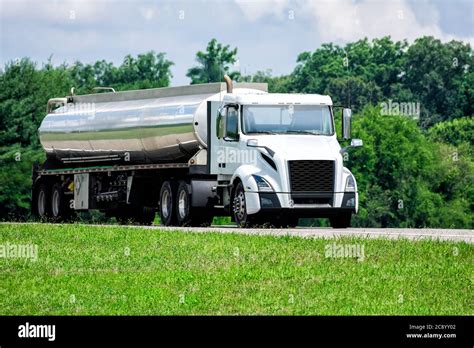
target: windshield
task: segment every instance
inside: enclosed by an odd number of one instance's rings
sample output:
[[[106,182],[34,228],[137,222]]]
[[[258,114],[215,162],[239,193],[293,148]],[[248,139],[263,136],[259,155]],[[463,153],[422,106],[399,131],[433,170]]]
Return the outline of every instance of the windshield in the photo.
[[[333,135],[333,125],[329,106],[310,105],[243,105],[243,132],[246,134],[302,134],[329,135]]]

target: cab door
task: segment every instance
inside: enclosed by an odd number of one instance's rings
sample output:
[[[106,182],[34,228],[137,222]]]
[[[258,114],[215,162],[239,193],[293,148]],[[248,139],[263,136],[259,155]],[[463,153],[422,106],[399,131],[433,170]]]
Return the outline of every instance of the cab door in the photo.
[[[241,161],[239,131],[239,122],[240,116],[239,105],[235,104],[228,104],[221,109],[217,125],[219,129],[217,133],[218,141],[217,158],[216,160],[218,168],[218,174],[223,175],[232,175],[239,166]]]

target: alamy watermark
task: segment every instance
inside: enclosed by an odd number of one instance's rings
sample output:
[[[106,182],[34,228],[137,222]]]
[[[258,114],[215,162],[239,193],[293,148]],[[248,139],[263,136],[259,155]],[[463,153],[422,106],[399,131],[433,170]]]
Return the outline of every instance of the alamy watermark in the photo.
[[[365,261],[365,248],[364,244],[339,244],[334,242],[330,244],[325,245],[325,258],[355,258],[359,261]]]
[[[227,147],[222,148],[217,151],[217,163],[229,163],[252,164],[257,164],[257,151],[253,150],[237,149]]]
[[[38,257],[38,245],[34,244],[12,244],[8,242],[0,245],[0,258],[22,258],[29,259],[32,261],[37,261]]]
[[[389,99],[388,102],[383,102],[380,104],[381,110],[381,115],[396,116],[408,116],[419,120],[420,114],[420,102],[399,102]]]

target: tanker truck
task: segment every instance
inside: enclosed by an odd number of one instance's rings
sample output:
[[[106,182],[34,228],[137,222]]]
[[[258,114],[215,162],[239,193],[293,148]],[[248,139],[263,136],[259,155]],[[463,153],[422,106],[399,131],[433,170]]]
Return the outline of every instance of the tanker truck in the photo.
[[[68,221],[80,211],[98,210],[122,223],[151,224],[157,211],[163,226],[207,226],[215,216],[229,216],[240,227],[265,225],[279,227],[295,227],[299,218],[329,218],[332,228],[350,227],[351,215],[358,212],[358,196],[356,179],[344,165],[342,154],[350,148],[363,145],[361,140],[354,139],[342,149],[336,136],[332,99],[328,96],[313,94],[290,94],[268,93],[266,83],[234,83],[225,75],[225,82],[118,92],[113,90],[87,95],[74,95],[50,99],[47,105],[47,113],[39,128],[39,138],[46,155],[45,163],[33,165],[32,210],[39,219],[51,221]],[[350,137],[351,110],[342,108],[342,138],[349,143]]]

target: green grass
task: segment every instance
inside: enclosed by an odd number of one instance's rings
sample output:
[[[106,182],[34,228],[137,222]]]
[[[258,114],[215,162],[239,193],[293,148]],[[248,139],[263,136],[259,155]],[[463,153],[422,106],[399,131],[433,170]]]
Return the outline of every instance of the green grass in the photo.
[[[194,233],[172,232],[139,228],[75,225],[26,224],[0,224],[0,244],[38,244],[38,261],[0,257],[0,315],[183,315],[190,314],[353,315],[474,315],[472,290],[473,274],[473,245],[466,243],[377,239],[345,238],[334,240],[210,233]],[[325,258],[325,245],[335,242],[339,244],[357,244],[364,246],[365,260],[360,262],[353,258]]]

